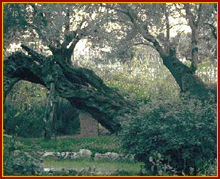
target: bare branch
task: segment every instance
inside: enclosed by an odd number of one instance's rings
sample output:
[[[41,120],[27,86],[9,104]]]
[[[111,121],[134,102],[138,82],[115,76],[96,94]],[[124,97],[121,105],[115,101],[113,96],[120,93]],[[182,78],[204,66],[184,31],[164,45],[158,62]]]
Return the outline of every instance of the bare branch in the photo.
[[[199,3],[198,15],[196,23],[195,21],[196,26],[198,26],[200,22],[202,13],[202,9],[203,5],[202,2],[200,5]]]
[[[165,15],[166,29],[166,37],[169,42],[170,39],[170,29],[169,16],[169,11],[166,4],[165,5]]]
[[[42,33],[41,29],[34,25],[30,23],[28,23],[27,26],[33,30],[36,30],[34,31],[38,34],[39,38],[41,38],[44,43],[48,46],[52,53],[54,53],[56,49],[56,48],[52,46],[47,37],[47,36]]]
[[[184,8],[186,12],[186,17],[189,21],[189,24],[192,29],[196,28],[195,27],[195,19],[192,13],[191,14],[189,3],[184,3]]]
[[[141,42],[139,43],[135,43],[132,45],[137,46],[142,45],[150,47],[154,49],[156,48],[152,45],[153,44]]]
[[[113,7],[106,4],[100,3],[101,8],[102,7],[106,7],[105,8],[114,10],[125,14],[128,12],[126,11],[124,11],[124,10]]]
[[[120,4],[120,6],[125,9],[127,10],[124,10],[112,8],[113,9],[117,11],[121,12],[128,16],[130,20],[134,26],[143,37],[143,38],[152,43],[154,47],[158,52],[163,59],[167,55],[164,50],[160,44],[156,39],[156,38],[149,33],[148,26],[147,24],[141,27],[140,26],[137,22],[137,18],[135,17],[133,13],[129,7],[124,4]]]
[[[22,44],[21,46],[24,50],[28,52],[28,54],[32,56],[34,59],[35,60],[41,64],[42,64],[45,59],[44,56],[37,53],[28,47]]]
[[[68,8],[65,18],[65,26],[64,24],[65,28],[65,32],[63,33],[68,32],[70,31],[70,23],[69,25],[70,21],[70,13]]]
[[[76,37],[71,43],[70,47],[67,49],[72,52],[73,52],[77,43],[80,41],[80,38]]]
[[[195,18],[190,10],[190,7],[188,3],[185,3],[184,6],[184,8],[186,12],[186,16],[189,21],[189,25],[192,31],[191,38],[192,47],[191,48],[191,54],[192,58],[191,67],[190,67],[192,72],[194,73],[197,70],[198,66],[198,37],[199,39],[198,30],[198,24],[200,20],[201,16],[202,5],[199,6],[198,18],[196,22]]]

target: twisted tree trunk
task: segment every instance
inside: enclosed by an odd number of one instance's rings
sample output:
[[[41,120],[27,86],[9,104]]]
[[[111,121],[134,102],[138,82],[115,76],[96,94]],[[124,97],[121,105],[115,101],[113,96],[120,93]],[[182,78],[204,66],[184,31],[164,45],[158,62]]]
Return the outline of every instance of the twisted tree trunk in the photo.
[[[176,56],[176,54],[172,55],[172,52],[169,53],[171,53],[170,56],[163,56],[162,59],[164,64],[168,69],[174,78],[180,88],[181,93],[189,95],[191,98],[195,98],[203,100],[209,99],[210,98],[210,94],[212,94],[217,97],[217,93],[214,92],[210,90],[208,86],[197,76],[192,71],[192,70],[181,62]]]
[[[37,53],[25,46],[21,46],[30,54],[28,55],[23,54],[25,53],[17,52],[8,57],[4,62],[4,76],[11,78],[17,78],[21,80],[25,80],[34,83],[40,84],[44,86],[49,90],[51,90],[51,83],[54,83],[54,87],[57,95],[68,100],[71,104],[71,105],[80,110],[84,110],[89,113],[101,124],[111,132],[117,132],[121,127],[121,121],[125,113],[134,112],[136,108],[133,106],[115,91],[104,84],[101,78],[100,78],[92,71],[88,69],[84,68],[77,68],[71,67],[62,59],[60,54],[49,57],[45,57]]]

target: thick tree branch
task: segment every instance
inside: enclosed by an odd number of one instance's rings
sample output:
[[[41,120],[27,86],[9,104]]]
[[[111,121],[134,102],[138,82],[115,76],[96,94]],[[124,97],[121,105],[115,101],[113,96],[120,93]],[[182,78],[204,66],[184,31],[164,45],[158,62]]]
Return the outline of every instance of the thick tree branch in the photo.
[[[112,132],[117,132],[121,127],[121,121],[126,113],[135,113],[135,108],[132,104],[127,101],[114,90],[104,84],[101,78],[100,78],[92,71],[88,69],[84,68],[78,68],[70,67],[58,54],[54,55],[52,62],[48,58],[42,68],[34,63],[34,56],[28,56],[22,53],[18,52],[8,57],[4,62],[4,75],[11,78],[17,78],[39,84],[45,86],[48,90],[53,82],[55,85],[56,94],[61,97],[65,98],[70,101],[73,106],[78,109],[87,111],[89,113],[105,127]]]

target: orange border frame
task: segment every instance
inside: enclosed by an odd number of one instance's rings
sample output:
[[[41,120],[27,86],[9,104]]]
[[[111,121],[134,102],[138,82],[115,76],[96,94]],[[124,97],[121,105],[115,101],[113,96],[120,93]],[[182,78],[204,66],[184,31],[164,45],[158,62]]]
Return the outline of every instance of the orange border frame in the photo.
[[[81,1],[76,1],[72,2],[70,1],[60,2],[59,0],[51,1],[53,0],[49,1],[43,2],[43,0],[33,1],[35,0],[24,1],[26,0],[22,1],[22,0],[18,2],[8,0],[10,1],[2,1],[1,8],[2,14],[1,12],[2,18],[1,17],[2,25],[2,48],[1,46],[2,52],[2,62],[1,64],[2,66],[1,71],[2,69],[1,75],[2,89],[2,100],[1,102],[2,106],[1,110],[2,116],[2,121],[1,126],[2,134],[1,132],[2,138],[1,137],[2,143],[2,156],[1,154],[2,160],[2,176],[0,177],[10,177],[8,178],[17,177],[64,177],[81,177],[85,178],[90,177],[115,177],[113,178],[122,177],[189,177],[218,177],[218,166],[219,168],[218,161],[218,124],[219,126],[218,119],[218,89],[219,91],[218,84],[218,75],[219,71],[218,54],[218,41],[217,44],[217,176],[3,176],[3,3],[50,3],[101,3],[99,2],[106,3],[189,3],[187,2],[194,3],[217,3],[217,38],[218,36],[218,15],[219,17],[218,9],[219,11],[218,1],[216,2],[210,2],[204,1],[204,2],[193,0],[195,1],[179,1],[181,2],[175,1],[165,1],[165,0],[153,2],[151,1],[147,2],[146,0],[140,0],[136,2],[135,2],[132,0],[119,1],[115,0],[107,1],[91,1],[87,0]]]

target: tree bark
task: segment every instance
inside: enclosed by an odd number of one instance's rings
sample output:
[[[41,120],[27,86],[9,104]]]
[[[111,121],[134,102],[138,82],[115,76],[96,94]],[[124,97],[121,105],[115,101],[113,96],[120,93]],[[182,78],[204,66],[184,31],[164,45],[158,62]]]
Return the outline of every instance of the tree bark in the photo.
[[[54,126],[55,122],[54,119],[55,121],[55,115],[56,101],[57,103],[56,99],[55,88],[55,84],[52,82],[50,85],[50,90],[48,95],[47,100],[46,108],[44,116],[44,138],[48,140],[50,140],[52,136],[53,135],[55,130]]]
[[[177,58],[175,54],[173,55],[172,56],[172,52],[170,52],[170,56],[164,56],[162,59],[164,64],[168,69],[172,75],[179,86],[181,91],[181,93],[183,93],[195,98],[203,100],[208,99],[210,98],[210,94],[213,94],[213,90],[212,92],[203,81],[192,72],[190,68],[185,65]],[[216,96],[216,94],[213,95]]]
[[[199,4],[199,6],[197,14],[197,21],[196,18],[192,13],[190,10],[190,5],[188,3],[184,3],[184,7],[186,12],[186,16],[189,22],[190,23],[188,23],[192,31],[191,38],[191,57],[192,55],[191,64],[191,70],[194,74],[196,70],[197,70],[199,61],[198,50],[198,44],[199,36],[198,29],[201,17],[202,5],[203,4]]]
[[[121,124],[123,117],[126,113],[134,113],[135,107],[127,101],[114,90],[110,88],[103,83],[102,79],[97,76],[93,71],[85,68],[78,68],[70,67],[59,55],[50,57],[44,57],[40,56],[41,60],[35,58],[39,58],[37,53],[26,47],[26,51],[28,51],[30,55],[26,55],[23,53],[17,52],[8,57],[4,62],[4,76],[11,78],[17,78],[35,83],[40,84],[44,86],[49,90],[51,90],[51,82],[55,81],[54,82],[54,87],[57,95],[68,100],[71,104],[71,105],[80,110],[84,110],[92,115],[97,121],[111,132],[118,132],[121,128]]]

